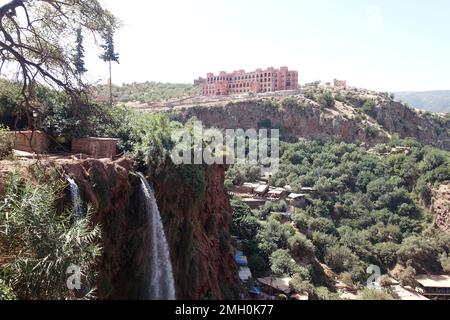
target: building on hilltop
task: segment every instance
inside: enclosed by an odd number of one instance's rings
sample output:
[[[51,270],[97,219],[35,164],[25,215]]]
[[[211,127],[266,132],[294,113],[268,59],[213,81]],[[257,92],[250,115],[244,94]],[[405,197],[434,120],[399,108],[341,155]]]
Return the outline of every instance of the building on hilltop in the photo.
[[[347,86],[347,82],[346,80],[342,80],[334,79],[334,87],[341,88],[346,88]]]
[[[202,94],[206,96],[219,96],[235,94],[252,93],[258,93],[273,92],[287,90],[298,90],[298,71],[289,71],[288,67],[282,67],[279,69],[275,69],[271,67],[265,70],[259,69],[253,72],[246,72],[243,70],[235,71],[231,73],[221,72],[217,75],[208,72],[206,79],[200,78],[194,81],[194,83],[201,86]]]

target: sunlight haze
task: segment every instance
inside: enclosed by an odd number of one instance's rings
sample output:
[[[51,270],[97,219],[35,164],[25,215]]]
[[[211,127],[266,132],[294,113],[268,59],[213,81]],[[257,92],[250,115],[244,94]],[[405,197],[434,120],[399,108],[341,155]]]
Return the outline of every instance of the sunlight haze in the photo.
[[[123,26],[116,36],[116,46],[121,58],[119,66],[114,65],[113,83],[152,81],[188,83],[208,72],[231,71],[239,69],[252,70],[258,68],[287,66],[299,72],[300,83],[318,80],[329,81],[335,78],[348,80],[348,85],[386,91],[450,89],[450,45],[446,39],[450,24],[447,15],[450,9],[450,2],[441,0],[427,1],[393,1],[379,0],[365,1],[347,0],[339,1],[249,0],[245,1],[229,0],[200,0],[186,1],[178,0],[150,1],[138,0],[120,1],[102,0],[106,7],[122,20]],[[97,59],[97,53],[92,53],[87,60],[91,80],[107,81],[107,66]]]

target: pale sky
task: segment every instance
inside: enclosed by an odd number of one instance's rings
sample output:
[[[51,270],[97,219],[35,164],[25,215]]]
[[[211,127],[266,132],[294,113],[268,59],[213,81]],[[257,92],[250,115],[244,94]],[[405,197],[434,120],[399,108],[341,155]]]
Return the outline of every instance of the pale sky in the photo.
[[[103,4],[122,20],[124,27],[116,34],[116,48],[120,55],[120,65],[114,65],[113,83],[153,81],[188,83],[208,72],[231,71],[239,69],[252,70],[258,68],[287,66],[299,72],[299,79],[301,83],[317,80],[329,81],[335,78],[346,79],[349,85],[384,91],[423,90],[450,89],[450,1],[445,0],[220,0],[101,0]],[[88,54],[87,65],[90,80],[107,81],[107,65],[98,59],[99,52]]]

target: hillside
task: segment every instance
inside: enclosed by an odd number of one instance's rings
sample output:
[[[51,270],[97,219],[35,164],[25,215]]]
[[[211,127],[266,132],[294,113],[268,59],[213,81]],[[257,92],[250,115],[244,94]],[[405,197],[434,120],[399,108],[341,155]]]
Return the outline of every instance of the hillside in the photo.
[[[370,146],[388,141],[392,135],[397,134],[403,138],[411,137],[422,143],[450,150],[450,118],[446,116],[421,112],[393,100],[386,94],[366,90],[350,88],[344,90],[332,88],[310,88],[305,90],[299,95],[287,96],[257,97],[217,99],[217,101],[207,101],[203,103],[196,100],[182,105],[168,105],[163,108],[147,107],[146,111],[155,112],[163,111],[173,113],[175,118],[183,123],[193,117],[197,117],[207,126],[222,128],[241,128],[245,129],[256,128],[263,126],[281,129],[284,135],[310,139],[336,137],[347,142],[354,142]]]
[[[113,85],[113,97],[115,101],[124,103],[131,102],[136,102],[145,103],[165,101],[169,99],[177,99],[192,96],[199,94],[199,88],[191,84],[178,84],[154,82],[146,82],[144,83],[138,83],[124,84],[120,86]],[[95,86],[93,94],[97,100],[103,100],[107,101],[109,98],[109,87],[106,85],[100,85],[96,87]]]
[[[412,92],[396,92],[395,94],[396,98],[401,100],[406,103],[416,108],[417,108],[433,112],[450,112],[450,90],[443,90],[441,91],[434,91]]]

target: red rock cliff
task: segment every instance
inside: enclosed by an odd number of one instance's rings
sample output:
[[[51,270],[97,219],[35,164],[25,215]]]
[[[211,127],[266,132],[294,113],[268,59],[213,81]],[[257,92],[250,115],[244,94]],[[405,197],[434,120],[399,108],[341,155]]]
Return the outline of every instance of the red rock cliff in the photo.
[[[151,177],[170,247],[178,299],[236,298],[239,293],[237,269],[233,256],[229,228],[231,221],[231,208],[223,186],[224,178],[224,167],[216,166],[207,168],[190,166],[176,168],[169,166]],[[44,161],[41,165],[48,169],[55,168],[73,177],[79,186],[81,195],[84,201],[92,205],[94,212],[93,221],[101,224],[103,255],[99,261],[98,294],[100,299],[138,299],[145,288],[146,257],[149,249],[145,240],[147,236],[149,227],[145,218],[140,212],[138,198],[139,178],[133,174],[135,165],[132,160],[122,159],[117,161],[105,160],[92,160],[56,159]],[[13,164],[3,161],[0,165],[0,189],[2,189],[2,177],[13,168]],[[29,168],[33,161],[21,161],[21,174],[31,176]],[[68,194],[66,200],[69,206],[70,198]]]

